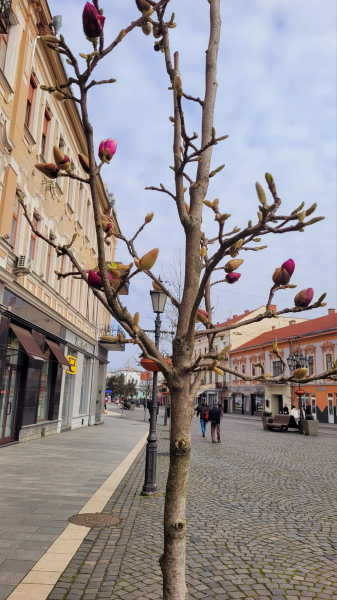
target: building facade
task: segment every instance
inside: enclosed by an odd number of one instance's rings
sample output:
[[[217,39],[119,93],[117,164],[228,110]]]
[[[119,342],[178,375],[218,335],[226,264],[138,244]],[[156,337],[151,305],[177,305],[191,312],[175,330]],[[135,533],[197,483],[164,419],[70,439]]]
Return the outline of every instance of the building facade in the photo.
[[[152,389],[151,375],[147,372],[129,366],[122,369],[114,371],[110,370],[107,371],[107,381],[111,376],[117,377],[124,374],[126,384],[133,381],[137,389],[135,398],[137,398],[140,400],[148,399],[150,393]]]
[[[14,0],[11,4],[7,33],[0,35],[0,326],[0,444],[31,439],[100,422],[103,408],[108,346],[99,343],[100,331],[110,327],[111,316],[99,303],[84,281],[70,277],[58,279],[55,271],[63,273],[73,270],[66,256],[57,257],[54,249],[34,234],[24,216],[17,194],[23,197],[31,219],[38,230],[60,246],[71,242],[74,232],[78,236],[72,247],[76,258],[85,270],[97,265],[97,245],[89,187],[75,180],[63,178],[48,181],[33,165],[53,162],[53,146],[57,146],[70,157],[73,172],[83,175],[77,155],[87,153],[84,133],[77,107],[73,102],[60,103],[40,88],[40,84],[53,85],[56,79],[60,84],[68,80],[62,56],[43,46],[38,36],[49,32],[52,16],[45,0],[30,2]],[[102,213],[109,215],[116,232],[118,228],[112,197],[104,183],[99,179],[99,192]],[[106,246],[106,260],[115,259],[116,238],[111,237],[111,244]]]
[[[329,309],[327,316],[309,320],[273,331],[267,332],[231,351],[231,359],[234,370],[251,375],[259,375],[260,368],[253,366],[260,362],[264,365],[265,372],[270,372],[272,376],[276,376],[282,372],[282,362],[272,353],[274,337],[277,337],[279,349],[283,359],[286,360],[296,349],[308,359],[309,369],[309,375],[317,374],[330,370],[336,360],[337,332],[337,316],[334,309]],[[310,405],[313,416],[323,423],[337,423],[337,383],[330,380],[318,380],[307,384],[304,378],[297,384],[293,383],[280,385],[264,381],[258,382],[249,382],[234,378],[229,390],[229,412],[248,415],[260,415],[264,409],[275,415],[279,413],[286,404],[290,410],[292,404],[297,405],[298,401],[295,392],[300,387],[304,392],[304,403]],[[290,372],[287,368],[286,375],[290,377]]]
[[[240,327],[226,332],[216,338],[215,344],[216,352],[220,351],[231,343],[231,350],[228,356],[228,366],[232,368],[232,351],[242,345],[243,341],[247,342],[265,331],[274,330],[284,327],[290,323],[300,323],[307,320],[301,318],[291,319],[281,316],[275,319],[266,319],[253,323],[245,324],[245,322],[265,312],[267,306],[263,305],[251,311],[247,310],[242,315],[235,315],[222,323],[217,323],[216,327],[228,326],[240,323]],[[203,383],[199,389],[197,397],[197,403],[205,402],[210,406],[221,402],[224,412],[232,412],[232,405],[229,391],[233,384],[233,380],[232,375],[225,373],[223,377],[213,372],[206,372],[204,378]],[[194,355],[195,359],[199,356],[208,352],[208,337],[204,335],[196,338]],[[256,408],[255,412],[260,412],[261,399],[260,398],[260,386],[255,390],[256,396]],[[271,309],[276,310],[276,305],[271,305]]]

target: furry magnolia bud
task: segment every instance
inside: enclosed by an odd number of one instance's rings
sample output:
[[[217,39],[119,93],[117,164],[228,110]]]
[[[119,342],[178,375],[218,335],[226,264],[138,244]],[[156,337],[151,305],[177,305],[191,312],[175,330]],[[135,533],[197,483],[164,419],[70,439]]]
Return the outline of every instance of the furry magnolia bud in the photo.
[[[139,263],[139,267],[142,271],[146,271],[151,269],[154,265],[157,259],[159,253],[159,249],[157,248],[152,250],[146,254],[140,259]]]
[[[290,276],[287,270],[280,267],[275,270],[272,278],[274,283],[279,286],[286,285],[288,284],[290,280]]]
[[[146,217],[145,218],[145,223],[147,224],[151,222],[153,218],[154,214],[153,211],[152,213],[148,213]]]
[[[212,202],[208,201],[209,200],[204,200],[203,202],[207,207],[212,208],[213,206]]]
[[[300,369],[296,369],[292,374],[293,377],[299,380],[299,379],[303,379],[308,373],[308,369],[306,368],[298,368]]]
[[[205,257],[207,253],[207,250],[205,246],[204,245],[201,249],[200,253],[202,257]]]
[[[264,205],[267,203],[266,196],[265,192],[261,185],[260,185],[257,181],[255,185],[258,197],[261,204]]]
[[[230,260],[224,267],[224,269],[226,273],[230,273],[234,271],[239,268],[244,261],[243,259],[233,259],[235,260]]]
[[[144,22],[142,26],[142,32],[147,36],[149,36],[150,35],[152,31],[152,27],[151,23],[148,22]]]
[[[271,174],[266,172],[265,175],[266,183],[267,181],[268,185],[271,185],[274,181],[274,179],[272,175]]]

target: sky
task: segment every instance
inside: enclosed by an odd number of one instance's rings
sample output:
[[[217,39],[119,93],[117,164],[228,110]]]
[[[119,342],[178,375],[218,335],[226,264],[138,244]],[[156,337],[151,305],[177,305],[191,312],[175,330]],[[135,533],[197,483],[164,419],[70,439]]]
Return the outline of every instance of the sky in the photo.
[[[316,216],[324,215],[326,219],[301,233],[263,237],[263,243],[269,247],[262,252],[245,252],[240,281],[234,285],[220,284],[213,287],[214,322],[222,322],[229,316],[253,309],[265,303],[271,286],[273,270],[289,258],[295,259],[296,267],[292,280],[299,289],[278,292],[275,301],[279,309],[293,306],[293,295],[303,288],[314,287],[316,297],[327,291],[328,307],[307,313],[308,318],[323,316],[329,307],[336,307],[336,6],[335,0],[222,0],[222,30],[218,68],[218,90],[215,120],[216,135],[230,135],[213,152],[212,169],[224,163],[226,168],[211,180],[207,199],[219,198],[221,212],[230,213],[229,227],[244,227],[251,218],[256,223],[257,201],[255,182],[263,184],[265,171],[273,174],[282,203],[282,213],[289,213],[305,200],[306,208],[317,202]],[[90,119],[94,128],[96,146],[103,138],[118,138],[118,150],[111,164],[103,168],[101,176],[115,195],[118,220],[123,234],[131,238],[150,211],[155,213],[154,219],[138,239],[136,247],[140,256],[156,246],[161,249],[153,272],[168,281],[174,254],[185,252],[183,231],[173,201],[166,194],[144,190],[147,186],[163,184],[173,192],[172,126],[168,117],[173,114],[172,99],[163,54],[153,50],[153,36],[146,37],[138,27],[100,64],[95,73],[95,79],[117,78],[117,83],[92,89],[89,103]],[[180,68],[184,91],[189,94],[204,97],[204,64],[209,32],[207,0],[170,0],[168,13],[175,12],[177,27],[171,31],[171,49],[180,51]],[[81,19],[84,0],[50,0],[52,13],[63,15],[62,33],[76,54],[90,52],[90,45],[83,35]],[[106,17],[105,38],[107,44],[140,15],[133,0],[100,0]],[[155,327],[149,292],[152,284],[144,274],[132,280],[129,297],[122,297],[131,313],[140,311],[140,324],[145,330]],[[139,349],[131,347],[124,352],[109,353],[110,369],[139,365]],[[200,132],[201,112],[199,105],[185,100],[183,104],[188,132]],[[202,227],[208,238],[218,234],[213,212],[205,206]],[[126,247],[118,242],[116,260],[130,262]],[[165,314],[163,320],[165,329],[171,329]]]

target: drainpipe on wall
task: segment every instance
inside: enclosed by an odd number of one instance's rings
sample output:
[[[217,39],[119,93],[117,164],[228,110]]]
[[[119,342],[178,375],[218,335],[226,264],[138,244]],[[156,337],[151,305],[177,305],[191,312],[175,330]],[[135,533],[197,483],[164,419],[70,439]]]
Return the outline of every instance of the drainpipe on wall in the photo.
[[[95,365],[96,349],[96,345],[95,343],[94,350],[94,357],[92,360],[92,369],[91,378],[90,395],[89,416],[89,422],[90,422],[92,414],[91,414],[93,403],[93,391],[94,373]],[[95,324],[96,332],[98,331],[98,319],[99,307],[98,305],[99,301],[97,298],[96,322]],[[97,346],[98,344],[98,338],[97,340]]]

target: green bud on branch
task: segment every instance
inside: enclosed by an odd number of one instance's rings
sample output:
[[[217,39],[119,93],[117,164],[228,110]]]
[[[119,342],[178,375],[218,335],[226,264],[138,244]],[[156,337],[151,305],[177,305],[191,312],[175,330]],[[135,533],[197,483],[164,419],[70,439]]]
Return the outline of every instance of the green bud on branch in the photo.
[[[264,206],[265,205],[267,201],[265,192],[261,185],[257,182],[256,182],[255,186],[260,203]]]

